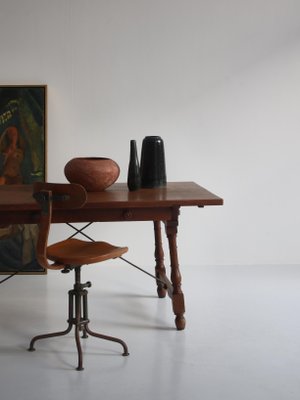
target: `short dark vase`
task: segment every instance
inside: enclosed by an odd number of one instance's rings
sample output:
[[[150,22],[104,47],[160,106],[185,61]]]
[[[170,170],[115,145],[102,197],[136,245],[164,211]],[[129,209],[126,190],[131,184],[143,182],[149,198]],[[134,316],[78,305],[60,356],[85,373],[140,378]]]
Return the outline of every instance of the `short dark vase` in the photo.
[[[141,186],[141,182],[140,169],[137,151],[136,141],[131,139],[130,144],[130,154],[128,170],[127,181],[127,185],[129,190],[132,191],[138,190]]]
[[[141,165],[140,169],[141,173],[141,188],[153,188],[163,186],[165,186],[167,181],[166,178],[165,153],[164,148],[164,142],[160,136],[146,136],[143,141],[142,145],[141,160]]]

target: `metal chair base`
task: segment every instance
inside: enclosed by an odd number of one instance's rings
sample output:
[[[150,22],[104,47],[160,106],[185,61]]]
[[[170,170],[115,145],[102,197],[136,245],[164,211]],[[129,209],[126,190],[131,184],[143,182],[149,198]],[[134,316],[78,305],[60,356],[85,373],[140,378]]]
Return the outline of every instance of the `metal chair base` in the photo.
[[[88,301],[87,299],[88,291],[84,288],[92,286],[90,282],[84,283],[86,284],[81,283],[81,267],[77,267],[74,269],[75,273],[75,283],[73,289],[68,292],[69,303],[68,320],[68,326],[66,330],[39,335],[32,338],[28,351],[35,351],[34,345],[37,340],[60,336],[67,335],[71,330],[74,324],[75,330],[75,339],[78,356],[78,365],[76,369],[79,371],[83,370],[83,356],[80,338],[80,332],[82,332],[82,338],[87,338],[88,334],[95,337],[102,339],[119,343],[123,348],[123,356],[129,356],[128,348],[125,342],[118,338],[97,333],[93,331],[89,328],[88,309]]]

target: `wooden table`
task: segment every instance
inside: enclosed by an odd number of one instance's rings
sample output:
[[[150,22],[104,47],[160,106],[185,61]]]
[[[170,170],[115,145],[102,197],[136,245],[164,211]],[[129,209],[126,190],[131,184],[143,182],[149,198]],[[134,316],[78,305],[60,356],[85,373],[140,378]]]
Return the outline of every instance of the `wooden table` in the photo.
[[[181,330],[185,328],[185,321],[184,314],[185,310],[184,301],[184,296],[181,286],[181,276],[178,259],[177,248],[177,233],[180,207],[191,206],[203,207],[224,204],[222,199],[193,182],[171,182],[165,187],[150,189],[142,189],[132,192],[128,191],[126,184],[117,183],[105,191],[101,192],[88,193],[88,200],[83,208],[75,210],[54,210],[53,215],[53,223],[91,222],[134,221],[153,221],[154,225],[155,245],[155,275],[157,279],[157,288],[158,296],[162,298],[168,294],[172,300],[173,310],[176,317],[175,322],[177,329]],[[0,187],[0,224],[38,223],[39,217],[38,205],[32,197],[32,185],[7,185]],[[168,278],[164,264],[164,255],[161,232],[161,222],[164,223],[169,246],[171,270],[170,279]]]

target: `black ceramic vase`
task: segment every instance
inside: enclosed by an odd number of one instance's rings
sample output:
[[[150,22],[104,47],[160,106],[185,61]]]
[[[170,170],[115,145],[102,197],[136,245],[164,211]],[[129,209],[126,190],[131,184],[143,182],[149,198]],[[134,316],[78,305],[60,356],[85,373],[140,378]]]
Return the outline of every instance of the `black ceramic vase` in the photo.
[[[153,188],[167,185],[166,184],[166,175],[165,158],[164,145],[163,141],[160,136],[146,136],[143,141],[142,145],[141,160],[141,188]]]
[[[137,150],[136,141],[131,139],[130,144],[130,154],[128,170],[127,181],[127,185],[129,190],[132,191],[138,190],[141,186],[140,166],[139,165]]]

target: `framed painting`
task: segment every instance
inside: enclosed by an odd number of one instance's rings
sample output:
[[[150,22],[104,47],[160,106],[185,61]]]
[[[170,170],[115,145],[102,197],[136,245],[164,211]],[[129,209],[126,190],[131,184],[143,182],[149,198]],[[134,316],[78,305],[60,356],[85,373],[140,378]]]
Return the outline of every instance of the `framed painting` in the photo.
[[[46,181],[46,115],[47,85],[28,85],[16,86],[0,85],[0,185],[31,184],[37,181]],[[25,225],[5,225],[0,223],[0,274],[12,274],[18,271],[24,274],[41,274],[46,272],[37,262],[35,255],[35,247],[37,236],[37,226],[29,224]]]

